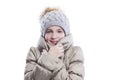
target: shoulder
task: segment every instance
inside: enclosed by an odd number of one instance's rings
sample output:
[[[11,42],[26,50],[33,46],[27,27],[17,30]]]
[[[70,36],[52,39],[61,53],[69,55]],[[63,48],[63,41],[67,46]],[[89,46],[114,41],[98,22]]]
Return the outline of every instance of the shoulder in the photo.
[[[33,54],[37,54],[35,53],[39,51],[37,47],[32,47],[34,46],[30,47],[29,52]]]
[[[83,58],[83,52],[81,47],[79,46],[71,46],[71,52],[69,56],[70,56],[70,59],[79,59],[83,60],[84,56]]]
[[[38,59],[39,55],[40,57],[40,52],[38,48],[39,47],[32,47],[34,46],[30,47],[30,48],[27,55],[27,59],[31,59],[34,60]]]
[[[70,50],[75,54],[78,53],[83,53],[82,48],[79,46],[71,46]]]
[[[82,49],[80,46],[79,46],[72,46],[74,51],[77,51],[75,52],[80,51],[81,53]]]
[[[39,51],[38,47],[35,47],[31,46],[29,50],[31,52],[36,53],[34,52],[39,52]]]

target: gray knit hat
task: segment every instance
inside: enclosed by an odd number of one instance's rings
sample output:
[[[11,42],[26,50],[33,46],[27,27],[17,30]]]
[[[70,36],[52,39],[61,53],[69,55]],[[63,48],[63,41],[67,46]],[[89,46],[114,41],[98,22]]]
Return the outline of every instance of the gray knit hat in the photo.
[[[61,11],[52,11],[47,13],[42,17],[41,22],[41,28],[42,36],[44,36],[46,31],[48,27],[55,26],[59,26],[65,31],[65,35],[68,35],[70,33],[69,22],[67,18],[63,12]]]

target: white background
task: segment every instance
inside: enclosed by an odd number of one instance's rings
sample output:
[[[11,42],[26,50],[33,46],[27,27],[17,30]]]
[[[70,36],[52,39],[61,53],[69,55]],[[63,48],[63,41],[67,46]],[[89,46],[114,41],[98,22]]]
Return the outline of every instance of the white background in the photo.
[[[85,61],[85,80],[120,80],[120,4],[119,0],[1,0],[0,3],[0,80],[23,80],[24,76],[25,61],[28,51],[31,46],[36,46],[40,35],[40,31],[39,16],[41,12],[42,12],[44,8],[49,6],[52,7],[57,7],[61,9],[62,9],[69,19],[71,27],[71,31],[73,35],[75,45],[79,45],[83,49]]]

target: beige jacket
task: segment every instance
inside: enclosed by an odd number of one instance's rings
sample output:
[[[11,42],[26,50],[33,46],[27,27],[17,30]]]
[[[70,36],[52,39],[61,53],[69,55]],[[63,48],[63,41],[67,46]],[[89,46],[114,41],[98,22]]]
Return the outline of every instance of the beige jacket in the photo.
[[[61,43],[62,43],[64,47],[65,51],[64,50],[64,55],[63,59],[60,59],[49,54],[48,53],[48,52],[50,45],[48,45],[42,37],[40,38],[39,47],[31,47],[27,56],[26,63],[24,78],[24,80],[83,80],[84,78],[84,71],[83,60],[83,56],[81,48],[77,46],[73,46],[72,43],[71,35],[69,35],[65,37],[58,42]]]

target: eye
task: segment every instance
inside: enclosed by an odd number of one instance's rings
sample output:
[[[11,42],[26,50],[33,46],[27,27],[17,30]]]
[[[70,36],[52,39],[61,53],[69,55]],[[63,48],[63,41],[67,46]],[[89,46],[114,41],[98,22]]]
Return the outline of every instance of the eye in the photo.
[[[46,33],[52,33],[52,31],[51,30],[47,30]]]
[[[58,30],[58,33],[63,33],[63,31],[62,30]]]

